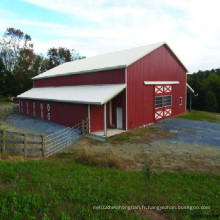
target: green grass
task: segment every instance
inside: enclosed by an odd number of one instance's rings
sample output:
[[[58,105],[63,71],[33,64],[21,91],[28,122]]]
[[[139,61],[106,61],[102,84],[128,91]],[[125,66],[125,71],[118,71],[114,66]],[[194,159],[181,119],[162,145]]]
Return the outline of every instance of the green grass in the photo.
[[[12,102],[6,97],[0,96],[0,105],[8,104]]]
[[[178,117],[188,119],[194,120],[205,121],[215,123],[220,123],[220,114],[218,113],[214,113],[202,111],[193,110],[191,113],[186,113],[188,114],[178,116]]]
[[[203,174],[171,173],[167,172],[154,174],[149,181],[145,175],[141,172],[131,171],[123,171],[119,169],[101,168],[77,164],[73,161],[72,154],[63,154],[59,156],[61,157],[43,161],[11,162],[0,161],[0,219],[104,219],[136,219],[138,215],[126,210],[93,210],[93,206],[106,205],[112,206],[117,205],[171,206],[210,206],[211,210],[163,210],[173,218],[180,219],[192,219],[197,216],[205,216],[220,215],[220,193],[219,188],[220,176],[212,174]],[[148,190],[150,185],[150,191]]]

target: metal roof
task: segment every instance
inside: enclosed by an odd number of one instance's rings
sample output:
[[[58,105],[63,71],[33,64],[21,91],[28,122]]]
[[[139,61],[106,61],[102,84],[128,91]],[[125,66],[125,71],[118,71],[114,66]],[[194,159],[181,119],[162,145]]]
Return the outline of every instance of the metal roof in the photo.
[[[48,78],[52,77],[69,75],[76,74],[81,74],[85,73],[92,72],[107,70],[124,68],[130,65],[158,48],[164,45],[166,45],[177,59],[183,67],[187,70],[181,62],[165,42],[159,42],[161,43],[152,44],[148,45],[120,51],[104,54],[100,55],[79,60],[77,60],[65,63],[60,65],[45,72],[34,77],[33,76],[34,81],[36,79]]]
[[[33,88],[17,96],[18,98],[23,99],[27,99],[42,100],[62,102],[73,103],[88,104],[92,104],[101,105],[107,102],[123,91],[126,86],[125,84],[109,84],[105,85],[88,85],[74,86],[52,87],[47,87]]]

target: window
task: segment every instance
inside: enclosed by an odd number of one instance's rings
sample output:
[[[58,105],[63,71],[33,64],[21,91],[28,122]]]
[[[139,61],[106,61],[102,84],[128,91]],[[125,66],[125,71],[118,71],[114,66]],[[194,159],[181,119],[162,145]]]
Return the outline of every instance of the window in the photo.
[[[47,119],[50,120],[50,113],[47,114]]]
[[[163,96],[156,96],[155,99],[155,108],[159,108],[163,107]]]
[[[47,110],[50,111],[50,104],[47,104]]]
[[[179,105],[182,105],[182,97],[180,97],[179,100]]]
[[[167,106],[171,106],[172,104],[172,96],[170,95],[166,95],[164,98],[164,106],[166,107]]]

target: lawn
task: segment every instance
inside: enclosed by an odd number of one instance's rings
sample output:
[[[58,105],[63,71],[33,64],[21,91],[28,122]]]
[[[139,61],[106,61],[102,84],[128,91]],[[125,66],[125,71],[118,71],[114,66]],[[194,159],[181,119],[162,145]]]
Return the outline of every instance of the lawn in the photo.
[[[73,153],[63,153],[54,158],[46,160],[18,162],[12,162],[0,161],[0,219],[106,219],[138,219],[141,215],[144,219],[149,213],[149,210],[144,210],[130,211],[122,209],[115,209],[95,210],[92,206],[99,206],[103,205],[108,206],[132,206],[137,205],[142,206],[194,206],[199,207],[208,205],[211,209],[196,210],[184,209],[179,210],[171,209],[166,209],[162,210],[162,215],[169,215],[169,217],[179,219],[192,219],[198,217],[206,218],[220,216],[220,193],[219,188],[220,176],[216,174],[209,174],[174,172],[165,172],[151,173],[149,160],[146,164],[145,171],[124,171],[120,169],[106,167],[89,163],[83,165],[76,161]],[[154,211],[157,215],[161,214],[161,211]]]
[[[0,105],[8,104],[12,103],[11,102],[8,98],[1,96],[0,97]]]
[[[205,121],[215,123],[220,123],[220,114],[218,113],[213,113],[204,111],[200,111],[194,110],[192,112],[182,115],[178,116],[178,117],[188,119],[194,120]]]

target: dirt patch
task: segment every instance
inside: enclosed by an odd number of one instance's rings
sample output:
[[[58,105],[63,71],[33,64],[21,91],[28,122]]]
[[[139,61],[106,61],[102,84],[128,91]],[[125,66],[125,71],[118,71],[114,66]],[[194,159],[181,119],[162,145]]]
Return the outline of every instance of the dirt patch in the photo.
[[[192,172],[196,171],[206,173],[208,172],[213,173],[220,173],[220,148],[207,145],[203,144],[192,143],[188,144],[183,142],[174,142],[176,141],[169,142],[169,140],[156,140],[149,143],[123,143],[113,144],[108,142],[104,143],[97,141],[93,142],[88,138],[83,138],[66,151],[69,152],[79,151],[83,149],[88,149],[91,153],[96,154],[103,154],[111,152],[122,160],[125,165],[124,170],[142,170],[142,164],[147,157],[152,163],[152,169],[160,171],[183,171]]]
[[[146,209],[143,209],[139,210],[138,214],[135,215],[142,218],[144,218],[142,217],[150,219],[151,220],[166,220],[171,219],[169,215],[165,213],[164,213],[161,211],[157,211]]]
[[[164,126],[150,126],[143,128],[139,128],[131,130],[127,132],[124,132],[120,134],[116,135],[113,136],[108,138],[108,142],[114,145],[115,144],[122,143],[120,144],[127,143],[127,142],[136,144],[139,143],[148,142],[148,143],[153,141],[154,140],[159,139],[157,138],[164,139],[169,138],[174,136],[176,135],[168,130],[162,129],[160,129]]]
[[[24,161],[24,157],[22,156],[9,156],[11,155],[4,153],[6,154],[0,154],[0,161],[14,161],[15,162],[20,161]]]

